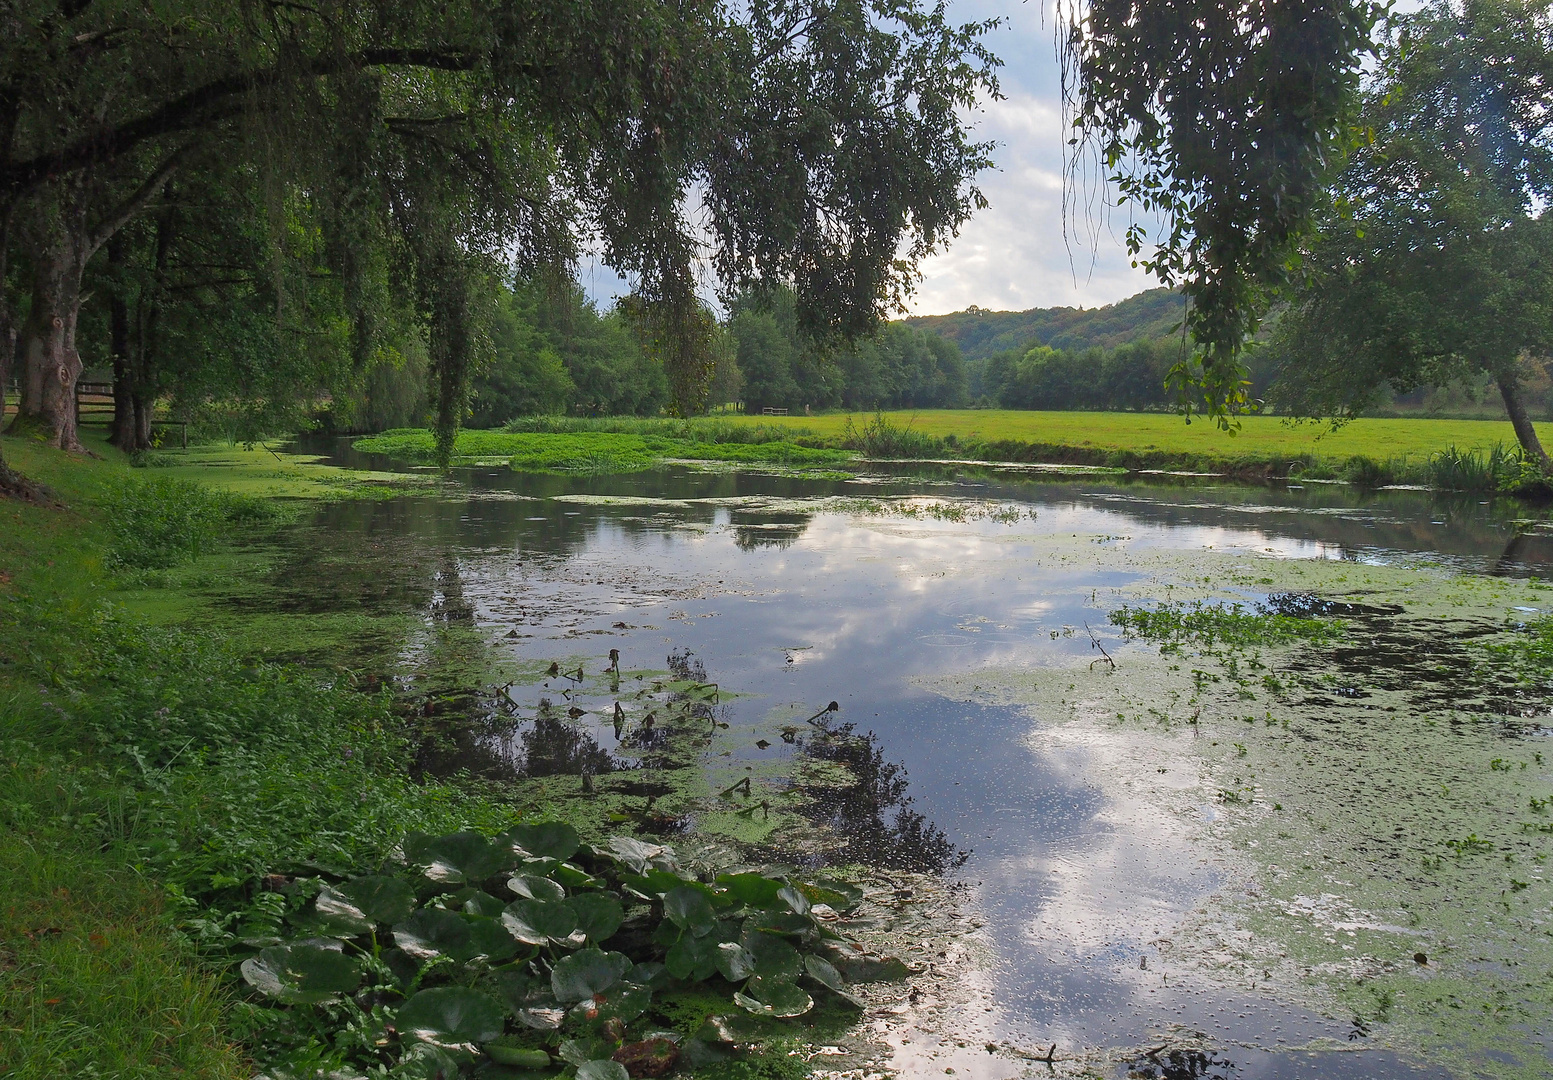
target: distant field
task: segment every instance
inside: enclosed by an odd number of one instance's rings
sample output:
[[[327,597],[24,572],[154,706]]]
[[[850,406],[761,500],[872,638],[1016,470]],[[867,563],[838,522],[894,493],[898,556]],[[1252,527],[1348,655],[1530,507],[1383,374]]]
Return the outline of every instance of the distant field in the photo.
[[[1420,462],[1448,446],[1485,449],[1499,442],[1514,446],[1515,436],[1508,421],[1412,419],[1360,419],[1333,431],[1324,424],[1290,424],[1276,417],[1245,417],[1240,432],[1230,434],[1199,418],[1189,425],[1177,414],[1067,412],[1006,410],[922,410],[885,413],[892,424],[935,437],[955,436],[961,442],[1008,441],[1095,449],[1194,455],[1227,461],[1264,461],[1278,456],[1305,456],[1338,463],[1358,454],[1379,461],[1398,459]],[[849,418],[845,413],[808,417],[743,416],[729,419],[746,424],[787,425],[824,437],[840,435]],[[1545,444],[1553,435],[1553,423],[1537,425]],[[861,427],[873,414],[855,414],[850,418]]]

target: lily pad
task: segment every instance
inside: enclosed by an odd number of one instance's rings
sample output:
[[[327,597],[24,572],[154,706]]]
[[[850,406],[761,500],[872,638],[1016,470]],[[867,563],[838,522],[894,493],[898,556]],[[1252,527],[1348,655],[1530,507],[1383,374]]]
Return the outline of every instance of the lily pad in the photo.
[[[624,910],[619,900],[611,895],[600,893],[583,893],[571,898],[568,903],[576,915],[577,927],[594,943],[605,941],[616,933],[624,920]]]
[[[689,885],[681,885],[671,890],[664,898],[664,914],[676,925],[699,937],[709,934],[716,927],[716,916],[704,889]]]
[[[611,1059],[587,1061],[577,1067],[576,1076],[577,1080],[630,1080],[629,1073],[623,1065]]]
[[[452,986],[422,990],[409,999],[398,1012],[394,1023],[402,1037],[421,1042],[455,1053],[472,1055],[477,1052],[478,1044],[490,1041],[501,1034],[506,1010],[488,994],[465,987]]]
[[[760,930],[746,929],[740,940],[740,944],[752,958],[756,974],[766,977],[791,979],[799,976],[804,970],[801,955],[793,945],[780,936]]]
[[[476,954],[471,941],[472,929],[468,921],[456,913],[437,908],[426,908],[412,914],[407,920],[393,927],[394,942],[407,954],[422,960],[441,955],[457,960],[469,959]]]
[[[502,838],[533,857],[566,860],[578,851],[581,845],[579,836],[572,826],[558,822],[516,825],[503,834]]]
[[[423,834],[412,834],[405,842],[406,859],[413,865],[420,867],[427,877],[440,883],[451,884],[480,882],[516,864],[517,857],[508,844],[491,842],[476,832],[465,830],[437,837],[428,837]]]
[[[696,981],[707,979],[718,970],[719,944],[711,933],[701,938],[687,932],[668,949],[665,958],[665,966],[670,974],[681,980]]]
[[[567,901],[550,901],[522,899],[508,904],[501,918],[504,926],[516,939],[527,944],[542,945],[565,942],[579,927],[576,913]]]
[[[305,1004],[326,1001],[355,990],[362,978],[362,969],[357,961],[336,949],[307,944],[292,944],[267,948],[242,962],[241,974],[247,982],[266,994],[288,1004]]]
[[[805,973],[809,976],[828,988],[839,993],[845,993],[845,987],[843,979],[839,971],[830,963],[819,957],[807,954],[804,958]]]
[[[626,836],[615,836],[610,839],[607,853],[638,874],[645,874],[652,869],[673,871],[672,849],[659,845],[650,844]]]
[[[490,963],[503,963],[518,955],[522,945],[507,931],[500,919],[466,914],[464,918],[470,928],[469,947],[473,955],[484,956]]]
[[[558,960],[551,973],[551,985],[556,998],[563,1002],[579,1001],[603,992],[616,984],[633,964],[625,954],[591,948],[582,950]]]
[[[508,879],[508,888],[522,898],[547,901],[564,900],[567,892],[560,884],[546,877],[521,874]]]
[[[719,943],[716,960],[717,968],[728,981],[734,983],[740,982],[756,973],[756,967],[754,957],[738,943],[730,942]]]
[[[734,1000],[748,1011],[756,1015],[778,1018],[787,1018],[803,1015],[813,1008],[813,999],[794,983],[786,979],[765,977],[757,975],[749,980],[741,992],[735,992]]]
[[[452,899],[457,902],[464,913],[489,918],[498,918],[506,907],[502,900],[482,890],[470,888],[454,894]]]
[[[399,877],[380,875],[372,875],[352,879],[335,886],[326,886],[320,893],[317,905],[320,912],[325,914],[325,897],[329,895],[331,904],[348,905],[358,917],[378,923],[394,923],[408,917],[415,907],[415,895],[410,883]]]
[[[783,882],[758,873],[750,872],[738,874],[727,874],[718,876],[715,882],[718,887],[726,891],[737,903],[756,908],[775,908],[781,905],[778,895],[783,886]]]

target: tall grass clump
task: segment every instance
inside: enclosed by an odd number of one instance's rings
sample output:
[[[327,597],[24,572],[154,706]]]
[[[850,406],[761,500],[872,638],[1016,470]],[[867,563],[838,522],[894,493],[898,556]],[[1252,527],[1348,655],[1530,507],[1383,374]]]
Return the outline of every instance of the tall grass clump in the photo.
[[[859,451],[869,457],[900,459],[942,456],[946,448],[942,439],[894,423],[880,411],[859,428],[849,415],[840,442],[845,448]]]
[[[1497,443],[1485,452],[1476,448],[1462,450],[1453,444],[1431,456],[1429,464],[1430,485],[1436,489],[1449,491],[1525,493],[1546,487],[1546,480],[1520,447],[1508,448],[1502,443]]]
[[[127,479],[120,482],[108,497],[104,515],[110,538],[108,562],[126,569],[164,569],[182,564],[210,551],[230,528],[277,520],[282,513],[269,501],[212,489],[193,482],[170,478],[156,478],[143,481]]]

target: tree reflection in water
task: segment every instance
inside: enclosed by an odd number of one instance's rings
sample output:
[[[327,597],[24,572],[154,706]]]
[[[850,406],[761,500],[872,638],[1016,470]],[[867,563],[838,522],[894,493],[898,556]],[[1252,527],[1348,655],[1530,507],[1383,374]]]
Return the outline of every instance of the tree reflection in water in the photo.
[[[811,799],[809,814],[843,840],[844,846],[830,861],[939,874],[964,864],[970,852],[956,848],[940,828],[912,808],[907,773],[902,764],[886,761],[873,731],[860,736],[851,722],[833,727],[824,724],[800,740],[803,753],[809,758],[841,766],[855,778],[855,782],[841,787],[832,783],[799,783],[797,788]]]
[[[599,775],[613,771],[618,766],[611,754],[599,745],[591,735],[553,710],[548,699],[542,699],[534,725],[520,734],[521,761],[513,762],[520,774],[532,777],[564,775]]]

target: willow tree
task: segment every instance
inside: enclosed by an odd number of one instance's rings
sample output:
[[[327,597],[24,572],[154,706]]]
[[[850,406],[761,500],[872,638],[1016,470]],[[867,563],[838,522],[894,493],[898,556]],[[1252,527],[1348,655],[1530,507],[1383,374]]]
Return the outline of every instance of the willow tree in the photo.
[[[440,441],[446,451],[461,417],[469,367],[479,359],[495,274],[567,263],[586,241],[632,278],[652,324],[682,337],[664,356],[696,359],[695,266],[703,257],[731,289],[769,280],[791,283],[815,335],[865,333],[911,288],[916,260],[946,241],[981,201],[972,179],[989,161],[961,118],[993,84],[994,59],[978,44],[986,25],[954,26],[916,0],[757,0],[753,3],[538,0],[491,6],[466,0],[328,0],[311,6],[271,0],[173,0],[153,6],[122,0],[23,0],[8,6],[0,62],[0,104],[8,137],[0,146],[0,207],[17,225],[5,246],[25,250],[27,285],[22,327],[22,423],[60,447],[77,448],[72,389],[82,366],[75,339],[84,268],[124,225],[159,199],[169,179],[191,163],[247,164],[263,173],[277,207],[299,191],[328,242],[359,356],[367,356],[393,298],[409,297],[424,323],[434,363]],[[702,380],[679,378],[691,394]]]
[[[1361,65],[1383,5],[1366,0],[1092,0],[1084,4],[1061,0],[1065,94],[1074,127],[1075,162],[1091,151],[1118,191],[1118,203],[1164,223],[1152,236],[1142,220],[1128,225],[1126,239],[1135,260],[1165,284],[1179,286],[1188,299],[1186,323],[1201,350],[1171,373],[1186,412],[1203,411],[1228,427],[1249,404],[1243,351],[1273,298],[1297,278],[1299,248],[1330,201],[1328,186],[1356,139],[1354,118]]]
[[[1553,358],[1553,221],[1545,211],[1553,195],[1553,115],[1547,106],[1553,85],[1553,4],[1546,0],[1472,0],[1460,6],[1439,2],[1391,21],[1384,57],[1365,95],[1363,119],[1372,136],[1354,155],[1338,186],[1339,201],[1308,256],[1311,277],[1279,324],[1276,344],[1283,371],[1276,389],[1282,406],[1315,415],[1351,417],[1366,409],[1386,387],[1400,391],[1486,375],[1495,381],[1522,449],[1547,472],[1551,465],[1529,416],[1522,385],[1527,362]]]

